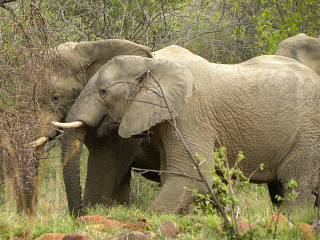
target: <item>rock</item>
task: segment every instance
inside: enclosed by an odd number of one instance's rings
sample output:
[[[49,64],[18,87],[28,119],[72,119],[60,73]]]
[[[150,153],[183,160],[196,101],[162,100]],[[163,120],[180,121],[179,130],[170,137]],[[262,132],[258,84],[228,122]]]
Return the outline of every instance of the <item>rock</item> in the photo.
[[[82,223],[83,224],[89,224],[93,225],[98,224],[102,224],[103,226],[102,231],[109,231],[112,229],[118,230],[121,229],[123,224],[121,222],[114,220],[109,219],[99,215],[94,215],[96,216],[83,216],[76,219],[75,222],[78,225]]]
[[[237,223],[238,228],[241,233],[256,227],[256,226],[255,224],[243,222],[240,221],[238,222]]]
[[[118,230],[122,228],[122,223],[118,221],[114,220],[107,219],[107,220],[103,222],[104,227],[101,229],[104,231],[109,231],[113,229],[116,230]]]
[[[61,239],[64,240],[90,240],[92,239],[88,236],[83,234],[77,233],[72,233],[67,235],[66,235]]]
[[[170,221],[165,221],[159,228],[159,229],[163,237],[172,238],[176,238],[179,231],[179,225],[177,223]]]
[[[150,238],[154,238],[158,236],[158,233],[152,232],[142,232],[146,237],[150,239]]]
[[[301,230],[303,236],[307,239],[312,239],[312,240],[316,239],[312,226],[308,225],[310,224],[304,223],[300,223],[298,224]]]
[[[99,231],[103,231],[104,227],[104,225],[102,224],[95,224],[93,225],[87,225],[85,228],[86,231],[96,231],[94,232]]]
[[[76,225],[85,224],[98,224],[102,223],[107,220],[109,220],[105,217],[100,215],[96,215],[92,216],[83,216],[78,218],[74,221]]]
[[[145,220],[147,219],[137,219],[139,220],[135,223],[124,223],[123,222],[122,227],[125,228],[135,231],[147,229],[150,229],[152,226],[153,225]]]
[[[127,233],[124,233],[111,238],[108,240],[148,240],[148,239],[144,233],[140,232],[131,232]]]
[[[45,234],[35,239],[36,240],[61,240],[63,239],[65,235],[64,235],[57,233],[48,233],[46,234]]]
[[[267,226],[271,227],[270,228],[274,227],[277,222],[279,227],[279,225],[284,226],[293,227],[294,225],[286,218],[280,213],[276,213],[271,215],[270,215],[268,220],[267,221]]]

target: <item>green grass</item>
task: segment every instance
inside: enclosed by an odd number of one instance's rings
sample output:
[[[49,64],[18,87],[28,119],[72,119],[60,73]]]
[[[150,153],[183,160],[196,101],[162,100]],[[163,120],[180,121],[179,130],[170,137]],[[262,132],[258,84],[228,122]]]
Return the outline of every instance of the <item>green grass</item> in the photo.
[[[81,233],[89,235],[94,240],[106,239],[122,233],[118,231],[102,232],[94,228],[83,225],[78,226],[74,224],[68,213],[66,196],[64,189],[62,173],[60,161],[60,148],[56,147],[47,154],[42,162],[40,171],[41,179],[41,185],[37,215],[33,225],[28,216],[21,215],[17,214],[15,203],[8,187],[0,190],[1,195],[0,200],[0,226],[6,226],[10,229],[0,230],[0,239],[7,239],[11,236],[16,236],[24,233],[33,228],[33,239],[46,233],[55,232],[63,234],[74,233]],[[150,215],[147,210],[150,203],[160,189],[156,184],[144,179],[137,174],[133,174],[132,185],[132,204],[128,206],[119,205],[111,208],[100,205],[94,206],[88,209],[89,215],[102,215],[123,222],[135,222],[140,218],[144,218],[154,226],[149,230],[158,232],[158,228],[164,221],[173,221],[178,223],[180,228],[179,238],[184,240],[193,239],[228,239],[226,234],[223,229],[223,222],[220,216],[216,213],[208,214],[199,209],[195,209],[195,214],[185,216],[165,214],[157,215]],[[250,184],[237,193],[238,203],[236,210],[237,216],[239,221],[250,222],[255,224],[259,227],[251,232],[243,233],[241,239],[274,239],[274,231],[266,228],[266,221],[268,217],[275,212],[270,202],[266,187],[262,185]],[[301,232],[298,228],[279,228],[277,232],[276,239],[303,239]],[[305,222],[311,224],[317,217],[317,211],[313,208],[309,208],[308,210],[290,219],[293,223]],[[82,177],[81,181],[84,185],[86,168],[86,158],[87,150],[84,148],[84,156],[82,159]],[[166,239],[160,236],[156,239]]]

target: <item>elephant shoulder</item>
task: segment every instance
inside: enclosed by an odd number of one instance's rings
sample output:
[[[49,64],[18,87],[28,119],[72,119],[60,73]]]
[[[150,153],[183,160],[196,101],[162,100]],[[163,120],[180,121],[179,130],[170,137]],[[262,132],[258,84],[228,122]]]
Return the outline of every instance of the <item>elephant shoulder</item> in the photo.
[[[165,59],[185,59],[202,60],[207,61],[207,60],[193,53],[187,49],[176,45],[172,45],[159,50],[152,53],[152,54],[154,58]]]

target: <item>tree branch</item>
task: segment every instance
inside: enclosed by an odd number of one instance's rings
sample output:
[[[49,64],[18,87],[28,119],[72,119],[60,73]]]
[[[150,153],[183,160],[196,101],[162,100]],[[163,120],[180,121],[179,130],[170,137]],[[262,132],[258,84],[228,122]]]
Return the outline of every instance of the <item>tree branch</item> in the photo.
[[[27,44],[28,45],[32,44],[31,43],[31,39],[30,37],[24,29],[21,23],[18,19],[18,18],[14,12],[13,9],[3,4],[6,3],[13,2],[16,0],[0,0],[0,7],[4,8],[6,10],[12,15],[15,22],[16,22],[25,38],[26,38]]]
[[[17,0],[0,0],[0,6],[2,7],[3,4],[13,2]]]
[[[181,176],[194,180],[201,182],[204,182],[200,179],[198,179],[193,177],[187,176],[189,175],[173,172],[165,171],[155,170],[147,169],[135,168],[131,168],[132,170],[137,171],[143,174],[147,172],[155,172],[160,174],[163,173],[173,175]]]

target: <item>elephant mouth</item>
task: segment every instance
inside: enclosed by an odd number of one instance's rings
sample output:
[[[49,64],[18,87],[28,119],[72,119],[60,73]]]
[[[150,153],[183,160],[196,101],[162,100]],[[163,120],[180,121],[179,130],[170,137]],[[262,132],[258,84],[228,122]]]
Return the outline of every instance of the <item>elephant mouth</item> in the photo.
[[[110,119],[106,114],[104,117],[97,128],[97,137],[100,138],[111,134],[112,133],[116,131],[118,131],[119,125],[119,123],[115,121],[110,121]]]
[[[115,131],[117,131],[119,127],[119,122],[115,121],[113,121],[106,115],[105,115],[97,126],[93,126],[93,124],[90,124],[84,120],[80,119],[73,122],[64,123],[58,122],[52,122],[53,125],[59,128],[67,129],[69,128],[78,129],[84,127],[96,128],[97,130],[97,132],[96,133],[98,138],[100,138],[109,135]]]

